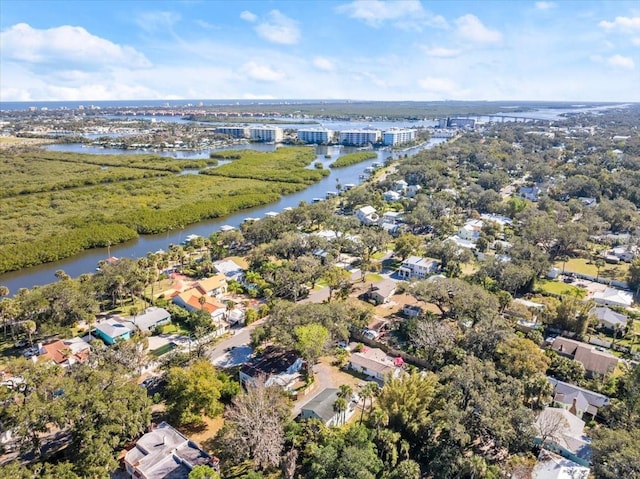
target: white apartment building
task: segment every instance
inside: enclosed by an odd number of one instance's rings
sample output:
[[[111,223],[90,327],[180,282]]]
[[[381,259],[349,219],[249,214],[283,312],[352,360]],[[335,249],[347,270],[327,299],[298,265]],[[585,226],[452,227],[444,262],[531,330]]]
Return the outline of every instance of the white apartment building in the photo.
[[[253,126],[248,128],[249,132],[249,138],[253,140],[259,141],[270,142],[281,142],[284,138],[284,133],[282,128],[269,126]]]
[[[363,129],[361,130],[344,130],[339,133],[339,144],[358,146],[365,145],[370,143],[374,144],[380,142],[381,138],[381,130],[373,130]]]
[[[307,143],[313,143],[317,144],[330,143],[333,139],[334,132],[332,130],[317,128],[315,129],[299,129],[297,132],[297,136],[300,141]]]
[[[222,127],[217,127],[215,133],[228,135],[234,138],[248,138],[248,130],[246,127],[234,126],[224,126]]]
[[[415,130],[409,129],[398,129],[394,128],[384,132],[382,138],[383,144],[392,146],[394,145],[406,143],[411,142],[415,140]]]

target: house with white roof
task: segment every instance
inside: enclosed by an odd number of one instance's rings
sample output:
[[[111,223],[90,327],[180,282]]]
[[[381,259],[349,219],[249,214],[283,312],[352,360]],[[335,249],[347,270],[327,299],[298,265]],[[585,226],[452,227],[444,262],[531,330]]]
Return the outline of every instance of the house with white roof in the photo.
[[[383,199],[388,202],[394,202],[399,201],[402,197],[402,195],[397,192],[390,190],[383,192]]]
[[[605,306],[593,308],[590,312],[591,315],[596,318],[600,327],[612,330],[619,330],[627,327],[628,316],[616,312]]]
[[[393,358],[387,355],[383,350],[376,348],[371,348],[364,346],[361,352],[355,352],[351,354],[348,366],[351,369],[364,374],[382,382],[387,375],[391,375],[397,377],[401,374],[404,361],[400,358]]]
[[[552,452],[542,449],[538,457],[538,459],[531,473],[531,479],[588,479],[590,471],[588,467],[582,466],[570,460]]]
[[[356,211],[355,215],[358,220],[363,224],[369,226],[378,224],[380,218],[378,214],[373,206],[368,205],[360,208]]]
[[[584,430],[585,422],[574,415],[564,408],[554,408],[546,407],[539,415],[534,424],[537,432],[536,441],[539,444],[545,449],[558,454],[582,466],[589,467],[591,456],[591,439],[584,434]]]
[[[623,291],[615,288],[608,287],[603,291],[594,293],[593,299],[596,303],[608,306],[630,307],[633,303],[633,294],[627,291]]]
[[[109,345],[114,344],[119,341],[127,340],[131,338],[131,336],[135,330],[135,326],[127,322],[120,321],[114,318],[109,318],[96,324],[95,331],[95,335]]]
[[[230,259],[226,259],[222,260],[216,261],[212,264],[220,275],[224,275],[227,281],[233,280],[241,282],[243,276],[245,271],[242,267],[232,260]]]
[[[202,465],[209,465],[214,470],[219,470],[219,463],[218,459],[209,455],[199,445],[192,441],[164,421],[155,428],[138,439],[134,447],[125,454],[124,459],[125,470],[131,478],[157,479],[188,479],[190,473],[195,466]]]
[[[423,279],[438,272],[439,264],[437,261],[431,259],[415,256],[411,256],[404,260],[398,270],[398,274],[401,278],[406,280],[413,279]]]
[[[471,241],[475,242],[480,236],[481,231],[483,226],[483,220],[469,219],[462,228],[458,231],[457,236],[465,240]]]

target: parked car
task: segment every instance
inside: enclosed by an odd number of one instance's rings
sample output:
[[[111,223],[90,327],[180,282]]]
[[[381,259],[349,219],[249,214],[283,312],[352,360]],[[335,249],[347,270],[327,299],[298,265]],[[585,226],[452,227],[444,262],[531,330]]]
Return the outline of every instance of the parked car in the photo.
[[[28,345],[29,344],[27,339],[23,338],[15,343],[14,346],[16,348],[22,348]]]
[[[29,348],[23,352],[23,356],[26,358],[28,358],[39,355],[39,348],[37,347],[32,347],[30,348]]]

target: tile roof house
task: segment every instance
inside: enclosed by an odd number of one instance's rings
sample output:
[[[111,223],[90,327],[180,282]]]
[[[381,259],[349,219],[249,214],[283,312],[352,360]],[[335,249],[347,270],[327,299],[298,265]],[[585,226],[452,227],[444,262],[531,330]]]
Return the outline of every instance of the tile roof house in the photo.
[[[398,275],[403,279],[423,279],[437,272],[440,264],[434,260],[415,256],[411,256],[403,261],[398,271]]]
[[[401,368],[404,363],[401,358],[393,358],[389,356],[381,349],[375,348],[364,347],[362,351],[352,353],[349,360],[349,368],[350,368],[382,382],[387,375],[399,376],[403,370]]]
[[[161,422],[156,428],[145,434],[136,442],[135,447],[128,451],[124,457],[124,463],[126,471],[131,478],[154,479],[188,479],[191,470],[197,465],[209,465],[216,471],[219,466],[217,458],[211,456],[202,449],[194,442],[189,439],[165,422]]]
[[[556,453],[582,466],[589,466],[591,455],[591,439],[584,434],[584,430],[585,422],[580,419],[565,409],[561,408],[554,408],[546,407],[539,415],[534,424],[537,432],[536,442],[546,449]]]
[[[600,349],[595,346],[570,339],[562,337],[556,337],[551,344],[551,348],[564,356],[568,357],[583,364],[588,374],[592,376],[595,374],[605,376],[614,370],[618,363],[618,358],[610,353]]]
[[[610,403],[610,398],[606,396],[556,379],[551,377],[546,377],[554,389],[553,402],[553,407],[562,407],[581,419],[586,414],[592,418],[596,417],[598,409]]]
[[[274,346],[270,346],[265,349],[261,355],[253,358],[251,362],[244,365],[240,371],[239,375],[239,379],[241,383],[251,382],[260,377],[264,378],[266,386],[279,385],[287,390],[299,377],[303,361],[294,351],[286,350]]]
[[[214,321],[223,320],[226,312],[226,306],[215,298],[203,293],[200,289],[192,288],[178,295],[173,298],[173,302],[178,305],[189,311],[198,311],[202,310],[208,312]],[[205,298],[202,303],[200,298]]]
[[[396,289],[396,283],[394,280],[386,278],[371,284],[369,289],[366,294],[367,298],[373,300],[377,304],[383,304],[388,302],[391,296],[395,293]]]
[[[331,388],[325,388],[320,392],[301,408],[300,419],[317,419],[327,426],[335,426],[341,424],[341,413],[334,411],[334,405],[339,395],[339,389]],[[355,404],[351,401],[348,405],[345,415],[345,422],[355,411]]]
[[[596,303],[611,306],[631,307],[633,301],[633,294],[630,292],[624,291],[609,287],[607,287],[603,292],[594,292],[593,298]]]
[[[552,452],[542,449],[538,457],[537,463],[534,467],[531,474],[531,479],[588,479],[590,471],[588,467],[582,466],[572,461]]]
[[[38,346],[41,354],[37,357],[39,361],[43,361],[47,360],[63,367],[67,367],[74,364],[83,362],[87,360],[90,352],[90,345],[80,338],[71,338],[73,339],[60,340],[54,341],[50,343]]]
[[[195,287],[200,293],[215,297],[219,297],[226,292],[227,288],[227,281],[225,276],[221,274],[217,274],[208,278],[200,280],[195,283]]]
[[[612,330],[625,328],[627,326],[628,318],[627,316],[616,312],[607,307],[595,307],[590,312],[597,320],[600,327]]]
[[[95,335],[101,339],[106,343],[110,345],[116,343],[117,341],[130,339],[132,334],[135,331],[135,327],[131,324],[127,322],[123,322],[114,318],[109,318],[96,324],[95,329]]]

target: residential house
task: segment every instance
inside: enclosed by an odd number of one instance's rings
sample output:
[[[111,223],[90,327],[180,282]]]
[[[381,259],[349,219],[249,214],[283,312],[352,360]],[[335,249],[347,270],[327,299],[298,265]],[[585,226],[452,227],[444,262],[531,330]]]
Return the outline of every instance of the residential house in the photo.
[[[570,358],[583,364],[589,376],[598,375],[604,376],[612,372],[616,367],[618,363],[618,358],[610,353],[603,350],[595,346],[567,338],[561,337],[556,337],[551,344],[551,348],[562,355]]]
[[[553,406],[566,409],[580,419],[586,414],[588,418],[595,418],[597,414],[598,409],[610,403],[610,398],[606,396],[556,379],[551,377],[547,377],[548,381],[553,387]]]
[[[227,308],[216,298],[203,293],[201,289],[197,288],[193,288],[173,297],[173,302],[179,306],[189,311],[205,311],[209,313],[213,321],[220,321],[224,319]]]
[[[358,209],[355,214],[356,218],[363,224],[369,226],[378,224],[380,218],[374,207],[368,205]]]
[[[145,434],[137,440],[135,446],[125,454],[123,461],[127,472],[131,478],[150,479],[188,479],[190,473],[195,466],[202,465],[209,465],[215,470],[219,470],[219,461],[201,449],[199,445],[192,441],[165,422],[161,422],[156,428]]]
[[[126,322],[113,318],[108,318],[96,324],[94,335],[101,339],[108,345],[115,344],[116,342],[130,339],[132,334],[135,330],[134,326]]]
[[[438,272],[439,267],[439,263],[434,260],[415,256],[411,256],[404,260],[398,270],[398,275],[403,279],[423,279]]]
[[[402,222],[402,212],[389,211],[385,212],[382,216],[382,221],[385,222],[393,224],[401,224]]]
[[[261,355],[254,358],[248,363],[243,366],[239,374],[239,379],[241,383],[247,383],[252,382],[258,378],[263,378],[267,386],[274,385],[278,385],[288,390],[300,376],[303,361],[294,351],[281,349],[274,346],[268,346]]]
[[[122,318],[122,322],[128,322],[138,329],[145,332],[154,330],[159,326],[169,323],[171,320],[171,314],[163,308],[157,307],[149,307],[141,313],[135,316],[127,317]]]
[[[341,425],[343,421],[341,417],[342,413],[335,410],[334,405],[339,396],[339,389],[331,388],[325,388],[315,396],[301,408],[300,419],[318,419],[328,427]],[[344,421],[346,421],[354,414],[356,403],[349,400],[346,411],[344,411]]]
[[[201,294],[205,294],[209,296],[218,298],[222,296],[227,290],[227,281],[225,276],[221,274],[217,274],[208,278],[200,280],[195,283],[195,287]]]
[[[396,281],[389,279],[384,279],[371,284],[369,290],[366,294],[367,299],[373,300],[377,304],[382,304],[387,303],[396,290]]]
[[[353,370],[362,373],[379,381],[383,381],[387,375],[391,375],[397,377],[401,374],[404,361],[400,358],[393,358],[388,356],[382,349],[365,347],[359,352],[355,352],[351,354],[348,366]]]
[[[77,363],[81,363],[87,360],[90,352],[90,345],[81,338],[73,338],[64,340],[57,340],[47,344],[39,345],[40,354],[37,357],[39,361],[50,361],[63,367],[67,367]]]
[[[463,227],[458,231],[457,236],[465,240],[475,242],[480,236],[481,231],[483,226],[483,221],[471,219],[467,221]]]
[[[213,265],[218,273],[225,276],[226,280],[229,281],[233,280],[236,281],[241,282],[245,271],[242,267],[232,260],[230,259],[227,259],[214,262]]]
[[[518,193],[521,198],[534,202],[537,202],[541,193],[540,188],[536,187],[520,187]]]
[[[512,219],[505,215],[493,214],[486,213],[481,215],[481,220],[488,221],[498,223],[502,227],[512,224]]]
[[[630,307],[633,302],[633,295],[631,292],[619,290],[615,288],[608,287],[603,291],[594,293],[593,298],[596,303],[611,306]]]
[[[400,180],[394,181],[393,186],[394,191],[395,191],[403,195],[408,186],[408,183],[404,180]]]
[[[397,192],[390,190],[389,191],[385,191],[382,196],[385,201],[390,202],[395,202],[399,201],[402,197],[402,195]]]
[[[606,253],[609,255],[611,255],[617,258],[621,261],[628,262],[632,262],[637,254],[637,247],[633,246],[625,245],[617,246]]]
[[[408,198],[413,198],[419,193],[422,188],[420,185],[415,185],[411,184],[413,185],[409,185],[406,187],[405,196]]]
[[[591,455],[591,439],[584,434],[584,430],[585,422],[565,409],[561,408],[554,408],[546,407],[539,415],[534,424],[537,431],[536,442],[546,449],[562,456],[582,466],[589,466]]]
[[[590,469],[552,452],[542,449],[538,457],[538,459],[531,473],[531,479],[588,479],[590,471]]]
[[[594,307],[589,313],[596,318],[600,327],[612,330],[620,330],[626,328],[628,320],[628,316],[616,312],[607,307]]]

